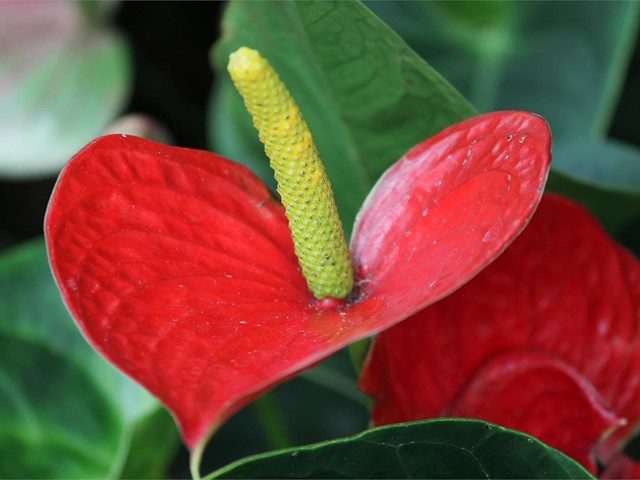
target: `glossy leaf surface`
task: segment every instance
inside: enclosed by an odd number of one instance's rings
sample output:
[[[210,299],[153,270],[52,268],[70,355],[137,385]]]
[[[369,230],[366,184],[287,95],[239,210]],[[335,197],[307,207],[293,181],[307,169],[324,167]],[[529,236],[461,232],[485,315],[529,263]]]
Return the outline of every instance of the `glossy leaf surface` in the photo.
[[[471,478],[590,478],[589,474],[575,462],[557,451],[524,434],[479,421],[467,420],[434,420],[409,424],[388,426],[370,430],[353,437],[262,455],[239,461],[214,473],[210,478],[444,478]]]
[[[587,4],[570,2],[449,2],[445,1],[423,2],[372,2],[367,4],[461,92],[480,111],[490,111],[503,108],[517,108],[533,111],[544,116],[549,121],[557,143],[566,139],[600,137],[606,133],[623,81],[621,74],[629,61],[635,42],[640,11],[638,3],[631,1],[614,2],[600,1]]]
[[[377,337],[361,379],[361,387],[377,399],[373,417],[377,424],[443,416],[460,415],[478,417],[513,428],[520,428],[576,458],[594,470],[593,456],[599,437],[625,419],[629,424],[612,438],[623,439],[638,424],[640,409],[636,400],[640,394],[640,351],[637,347],[640,299],[640,266],[635,259],[611,240],[593,218],[580,207],[560,197],[546,196],[526,230],[498,259],[459,291]],[[606,464],[615,445],[606,451],[602,450],[600,460]]]
[[[554,148],[554,166],[546,190],[567,195],[588,208],[611,233],[615,235],[640,215],[640,149],[612,140],[588,140],[581,139],[563,142]]]
[[[481,112],[513,107],[541,114],[549,123],[554,136],[553,161],[550,183],[553,190],[586,205],[614,236],[640,213],[638,170],[640,162],[632,147],[605,140],[623,83],[623,74],[633,53],[640,17],[640,4],[632,1],[607,2],[599,1],[586,4],[578,2],[442,2],[368,2],[369,7],[394,29],[464,95]]]
[[[359,2],[280,1],[253,3],[250,9],[242,2],[230,2],[222,22],[222,37],[214,51],[215,62],[220,72],[225,72],[229,53],[242,46],[258,49],[269,61],[289,88],[310,127],[331,181],[342,218],[348,231],[365,196],[383,172],[415,145],[446,127],[476,114],[475,110],[452,86],[405,44],[403,40]],[[238,94],[221,74],[211,131],[215,151],[248,165],[268,183],[272,181],[272,175],[255,130]]]
[[[415,148],[381,179],[363,208],[352,247],[359,287],[346,302],[330,308],[313,299],[299,270],[282,206],[273,200],[265,185],[246,168],[207,152],[169,147],[133,137],[114,135],[95,140],[75,157],[61,175],[49,207],[46,230],[52,268],[68,306],[89,339],[107,358],[158,396],[178,418],[186,443],[192,449],[201,444],[226,418],[264,391],[357,339],[386,328],[458,287],[481,269],[519,233],[536,207],[548,171],[550,135],[543,119],[523,112],[500,112],[461,122]],[[372,271],[371,265],[385,266]]]

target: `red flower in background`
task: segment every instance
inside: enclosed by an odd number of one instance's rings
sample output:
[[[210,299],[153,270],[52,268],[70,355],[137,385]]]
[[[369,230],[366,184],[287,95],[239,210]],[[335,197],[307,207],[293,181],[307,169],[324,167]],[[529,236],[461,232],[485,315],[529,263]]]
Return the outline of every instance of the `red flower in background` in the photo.
[[[360,387],[377,401],[372,415],[375,425],[444,416],[479,418],[528,433],[573,457],[595,473],[597,461],[607,466],[604,476],[633,476],[635,466],[618,452],[637,428],[640,417],[640,266],[636,259],[613,242],[591,216],[576,204],[556,196],[545,196],[528,227],[498,259],[457,292],[377,336],[361,378]]]
[[[96,140],[74,157],[59,177],[46,217],[46,235],[52,269],[67,305],[90,342],[113,363],[155,394],[176,416],[186,443],[192,449],[200,448],[221,422],[261,393],[357,339],[389,327],[456,289],[496,257],[525,226],[538,203],[548,171],[550,138],[544,119],[524,112],[504,112],[485,115],[457,124],[414,148],[382,177],[364,204],[354,228],[351,250],[357,287],[345,301],[318,301],[313,297],[299,268],[282,206],[273,199],[266,186],[246,168],[210,153],[170,147],[133,137],[111,136]]]

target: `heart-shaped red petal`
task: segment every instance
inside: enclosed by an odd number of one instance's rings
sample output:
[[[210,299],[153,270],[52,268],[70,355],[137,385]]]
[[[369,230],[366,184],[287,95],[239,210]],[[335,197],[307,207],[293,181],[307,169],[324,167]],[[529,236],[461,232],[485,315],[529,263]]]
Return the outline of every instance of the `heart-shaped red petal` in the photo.
[[[634,258],[612,241],[592,217],[581,207],[565,199],[549,195],[543,199],[528,228],[496,261],[459,291],[377,337],[361,378],[361,387],[377,399],[373,417],[376,424],[444,416],[462,390],[466,389],[477,372],[496,358],[509,352],[528,351],[542,352],[568,365],[581,374],[603,399],[605,408],[628,420],[631,428],[640,417],[640,383],[639,313],[640,309],[640,266]],[[497,423],[508,424],[511,419],[506,415],[502,418],[493,418]],[[581,431],[582,425],[564,425]],[[553,439],[542,439],[553,445]],[[588,457],[589,452],[584,452],[581,458]]]
[[[369,296],[401,297],[405,303],[419,308],[443,296],[472,277],[501,252],[525,227],[535,209],[548,173],[550,137],[546,122],[541,118],[526,112],[494,112],[457,124],[417,146],[387,172],[368,197],[356,220],[352,245],[352,251],[359,281],[364,283]]]
[[[409,271],[405,262],[395,275],[391,267],[380,279],[367,270],[352,298],[331,308],[313,298],[299,270],[282,207],[271,198],[265,186],[247,169],[209,153],[170,147],[131,137],[111,136],[95,141],[78,154],[61,174],[49,207],[45,228],[52,268],[67,304],[91,343],[115,364],[158,396],[178,419],[187,445],[192,449],[202,444],[221,422],[260,393],[358,339],[392,325],[462,284],[518,233],[537,204],[549,163],[549,135],[543,120],[529,114],[507,112],[473,119],[446,130],[399,162],[400,167],[418,165],[431,174],[417,178],[400,191],[397,167],[381,180],[368,203],[379,209],[373,216],[364,211],[354,240],[356,258],[374,259],[390,254],[403,258],[413,247],[411,240],[397,245],[387,230],[388,248],[376,238],[377,220],[393,209],[392,221],[407,226],[395,195],[414,197],[440,178],[447,181],[459,157],[460,181],[450,183],[455,201],[448,201],[446,184],[434,194],[443,206],[436,209],[444,229],[481,220],[480,227],[506,222],[491,241],[483,242],[475,235],[460,236],[467,256],[442,254],[435,268],[433,261]],[[509,163],[464,159],[457,153],[467,138],[469,148],[482,143],[484,154],[493,154],[484,142],[496,141],[495,155],[516,157]],[[478,194],[494,207],[469,208],[483,214],[466,220],[453,208],[463,203],[465,190],[470,194],[469,205],[479,201]],[[428,222],[413,223],[415,237],[424,240],[450,238],[456,231],[422,231],[435,225]],[[415,282],[411,296],[379,282]],[[486,169],[503,168],[497,175],[515,185],[508,188]],[[414,218],[416,204],[404,201],[408,217]],[[432,169],[451,153],[446,169]],[[516,208],[502,202],[505,195]],[[516,133],[530,142],[519,143]],[[439,287],[426,288],[433,280]],[[438,145],[431,155],[430,144]]]
[[[51,265],[69,308],[92,344],[115,364],[159,397],[178,418],[187,444],[193,446],[205,434],[214,418],[209,411],[227,408],[230,400],[251,394],[251,372],[264,368],[264,346],[277,340],[283,346],[301,334],[297,331],[275,331],[269,322],[302,309],[313,300],[297,265],[283,207],[272,198],[266,186],[245,168],[209,153],[168,147],[133,137],[114,135],[96,140],[75,157],[61,175],[49,208],[46,225]]]

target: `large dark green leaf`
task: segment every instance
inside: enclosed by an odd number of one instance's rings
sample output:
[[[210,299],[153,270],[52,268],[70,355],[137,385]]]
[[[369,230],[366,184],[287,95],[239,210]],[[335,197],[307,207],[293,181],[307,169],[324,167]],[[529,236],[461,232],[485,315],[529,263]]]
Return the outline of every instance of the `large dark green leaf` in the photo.
[[[311,128],[334,188],[339,209],[348,230],[364,198],[379,176],[411,147],[451,124],[473,115],[476,111],[446,81],[405,44],[406,43],[359,2],[292,1],[243,3],[231,1],[223,20],[223,36],[215,50],[215,62],[223,78],[218,90],[211,130],[214,150],[235,160],[245,162],[265,177],[269,177],[257,138],[239,97],[233,90],[224,72],[229,53],[241,46],[256,48],[269,60],[291,91]]]
[[[132,432],[139,421],[158,409],[158,403],[144,391],[106,362],[88,345],[69,316],[51,276],[43,240],[39,240],[5,252],[0,258],[0,383],[0,477],[29,477],[64,478],[113,477],[118,475],[127,456]],[[151,457],[155,466],[166,467],[170,450],[157,447]],[[170,435],[177,439],[175,427],[171,425]]]
[[[439,419],[406,424],[393,425],[370,430],[350,438],[257,456],[234,463],[212,474],[210,478],[484,478],[591,478],[587,471],[574,461],[559,452],[524,434],[476,420],[456,420]]]
[[[128,47],[120,36],[97,22],[98,8],[90,21],[77,3],[65,1],[37,2],[21,1],[17,2],[0,2],[0,175],[12,177],[44,176],[57,173],[65,162],[84,145],[101,134],[105,127],[122,111],[131,86],[130,55]]]
[[[548,119],[554,138],[551,189],[571,197],[587,205],[611,231],[617,232],[640,212],[638,166],[637,155],[621,145],[600,142],[605,134],[618,98],[625,71],[637,33],[640,8],[639,2],[520,2],[371,2],[370,6],[481,110],[520,109],[534,111]]]
[[[625,69],[634,44],[640,9],[639,2],[514,2],[369,2],[370,7],[394,28],[415,49],[455,86],[481,111],[508,109],[530,110],[542,115],[549,121],[555,140],[578,136],[601,136],[606,133],[624,77]]]

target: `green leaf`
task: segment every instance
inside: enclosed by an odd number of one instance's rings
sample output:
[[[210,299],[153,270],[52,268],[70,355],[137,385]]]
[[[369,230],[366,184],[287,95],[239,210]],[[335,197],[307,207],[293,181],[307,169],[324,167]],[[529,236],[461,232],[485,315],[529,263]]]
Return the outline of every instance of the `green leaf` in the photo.
[[[582,139],[578,140],[560,142],[556,145],[554,161],[554,167],[558,172],[575,177],[585,183],[612,191],[640,196],[640,149],[614,140],[603,141]]]
[[[17,178],[56,174],[65,162],[83,146],[102,132],[108,124],[122,111],[132,84],[130,52],[127,45],[119,35],[95,22],[91,22],[75,2],[44,2],[34,9],[29,2],[3,2],[0,6],[0,30],[2,34],[0,45],[0,175]]]
[[[232,464],[211,474],[208,478],[494,478],[593,478],[581,466],[561,453],[524,434],[476,420],[463,420],[438,419],[412,423],[380,427],[349,438],[252,457]]]
[[[44,241],[38,240],[5,252],[0,258],[0,409],[0,455],[5,456],[0,463],[0,477],[31,478],[35,477],[58,478],[117,477],[128,452],[132,432],[138,422],[160,407],[152,397],[100,357],[86,342],[67,312],[49,270]],[[157,447],[154,460],[157,464],[166,466],[168,451]],[[171,434],[177,435],[174,426]]]
[[[273,172],[264,153],[264,148],[258,138],[257,133],[247,112],[232,83],[225,72],[218,75],[219,78],[214,85],[208,109],[209,142],[213,151],[248,167],[276,192],[276,184]]]
[[[596,143],[604,137],[619,96],[626,68],[637,36],[640,6],[638,2],[615,2],[597,1],[586,4],[569,2],[371,2],[370,7],[378,13],[482,111],[506,109],[520,109],[533,111],[545,117],[550,124],[554,139],[552,171],[548,188],[569,196],[587,205],[614,234],[639,214],[636,193],[640,185],[635,154],[611,143]]]
[[[615,141],[575,140],[559,142],[556,146],[553,162],[554,168],[547,184],[547,189],[573,198],[589,208],[612,234],[617,234],[634,220],[640,213],[640,149]]]
[[[118,478],[127,479],[156,479],[165,477],[167,471],[173,461],[180,444],[180,439],[174,419],[165,409],[158,408],[154,410],[135,424],[126,460]]]
[[[604,136],[620,92],[627,64],[635,44],[640,8],[639,2],[619,2],[597,1],[586,4],[579,2],[484,2],[370,2],[370,7],[384,19],[481,111],[520,109],[533,111],[548,119],[556,140],[577,136]]]
[[[0,464],[0,477],[5,478],[73,478],[102,477],[110,474],[118,450],[119,432],[122,428],[122,420],[85,370],[59,353],[53,352],[46,347],[4,334],[0,334],[0,431],[0,449],[2,460]]]
[[[235,160],[244,162],[268,179],[264,156],[238,94],[230,86],[225,70],[229,53],[242,46],[256,48],[273,66],[292,92],[312,131],[335,192],[337,204],[347,231],[365,197],[379,176],[411,147],[435,134],[447,126],[475,114],[474,109],[436,72],[405,44],[406,43],[359,2],[289,2],[254,2],[249,9],[243,2],[230,2],[223,20],[223,35],[214,52],[215,63],[223,77],[212,116],[211,134],[214,150]]]

